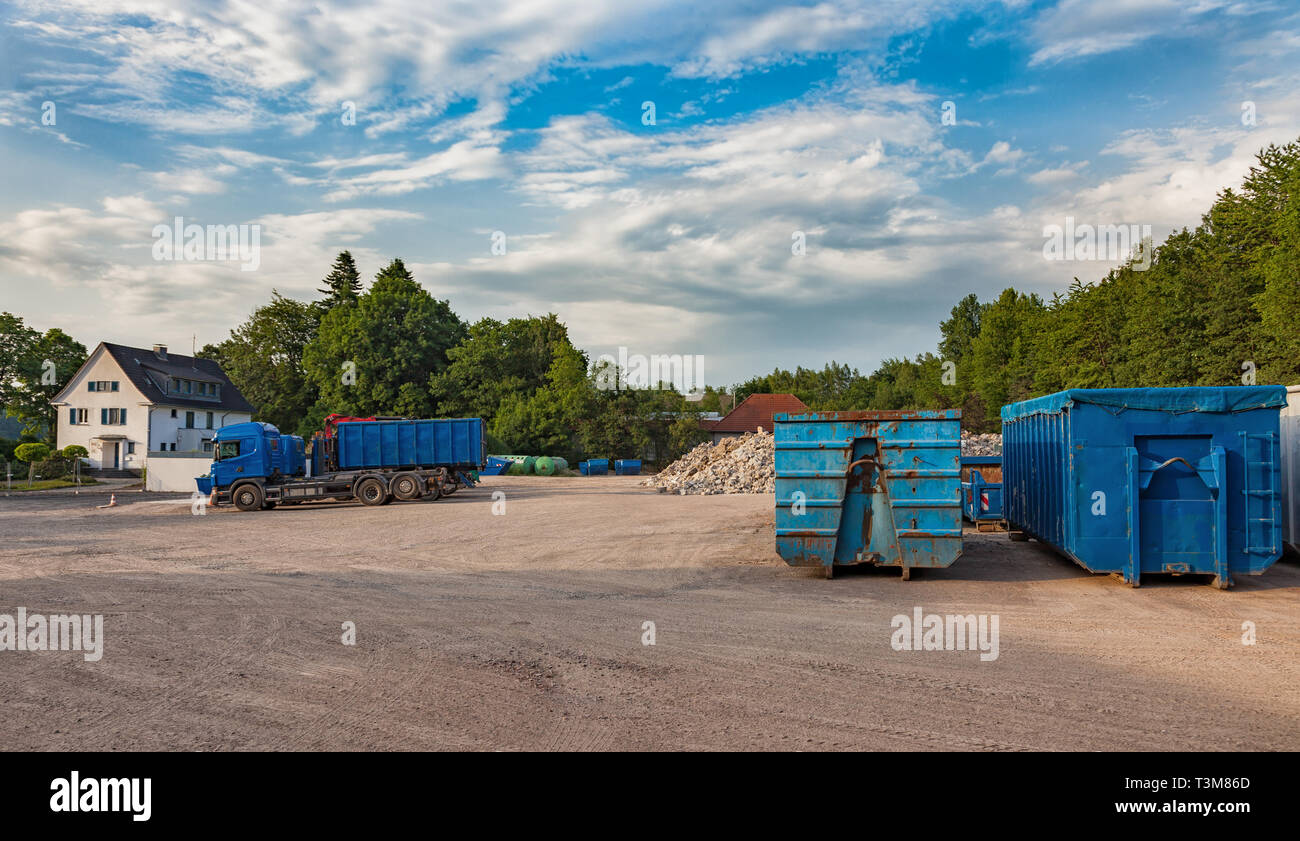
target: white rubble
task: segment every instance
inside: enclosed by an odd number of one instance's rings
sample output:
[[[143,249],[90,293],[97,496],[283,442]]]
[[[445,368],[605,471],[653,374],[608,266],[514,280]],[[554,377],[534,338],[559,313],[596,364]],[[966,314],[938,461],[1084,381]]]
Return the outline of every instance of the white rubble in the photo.
[[[662,491],[683,494],[716,494],[773,493],[775,489],[774,451],[773,436],[761,430],[736,437],[724,439],[717,444],[707,443],[700,444],[658,473],[640,483],[652,487],[659,487]]]
[[[966,430],[962,430],[961,437],[961,452],[963,456],[1000,456],[1002,452],[1002,436],[997,433],[972,433]]]

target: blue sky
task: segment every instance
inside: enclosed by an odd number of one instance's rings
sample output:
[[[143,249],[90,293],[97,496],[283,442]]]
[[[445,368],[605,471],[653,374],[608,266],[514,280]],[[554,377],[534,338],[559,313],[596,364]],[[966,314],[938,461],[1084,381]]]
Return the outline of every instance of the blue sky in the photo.
[[[970,291],[987,299],[1009,285],[1049,295],[1075,278],[1098,280],[1115,261],[1044,260],[1043,226],[1064,223],[1150,225],[1156,237],[1197,221],[1218,191],[1239,181],[1259,147],[1300,137],[1300,16],[1293,4],[1124,0],[1042,2],[578,3],[279,2],[87,1],[6,4],[0,18],[0,305],[41,328],[62,326],[89,346],[100,340],[182,347],[221,339],[273,290],[310,300],[338,250],[351,249],[367,278],[395,255],[465,319],[557,312],[587,352],[701,354],[711,384],[732,383],[776,367],[817,366],[833,358],[869,372],[883,358],[934,350],[939,320]],[[260,225],[262,253],[255,272],[230,261],[155,261],[152,231],[177,216],[198,224]],[[506,254],[490,252],[495,231],[506,234]],[[794,232],[803,232],[805,254],[792,254]],[[345,102],[355,107],[355,125],[343,123]]]

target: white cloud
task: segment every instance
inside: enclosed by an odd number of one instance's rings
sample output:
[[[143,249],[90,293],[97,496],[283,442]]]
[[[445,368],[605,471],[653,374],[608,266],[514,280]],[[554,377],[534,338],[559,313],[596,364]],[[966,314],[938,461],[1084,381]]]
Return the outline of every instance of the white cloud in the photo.
[[[143,326],[157,338],[170,338],[178,346],[187,345],[190,333],[198,332],[200,344],[225,338],[226,331],[244,320],[251,308],[264,302],[272,288],[304,298],[317,298],[315,290],[337,251],[349,247],[364,271],[375,272],[389,258],[364,245],[364,238],[382,226],[420,219],[418,214],[382,209],[268,215],[250,219],[203,219],[201,223],[261,225],[260,265],[257,271],[241,272],[238,262],[161,262],[153,260],[154,225],[172,223],[172,213],[138,194],[105,198],[97,209],[68,206],[22,211],[0,222],[0,275],[6,279],[6,305],[30,314],[32,323],[65,328],[86,343],[107,339],[144,342],[151,337],[139,333]],[[57,305],[50,307],[49,288],[56,291]],[[179,326],[184,335],[163,336]]]
[[[1054,184],[1073,180],[1079,177],[1082,170],[1088,166],[1088,160],[1074,163],[1066,163],[1059,167],[1042,169],[1028,175],[1025,180],[1033,184],[1039,185]]]
[[[1155,36],[1182,36],[1199,24],[1205,14],[1226,4],[1209,0],[1187,3],[1176,0],[1064,0],[1044,11],[1034,20],[1031,38],[1040,45],[1031,58],[1030,64],[1051,63],[1127,49]]]

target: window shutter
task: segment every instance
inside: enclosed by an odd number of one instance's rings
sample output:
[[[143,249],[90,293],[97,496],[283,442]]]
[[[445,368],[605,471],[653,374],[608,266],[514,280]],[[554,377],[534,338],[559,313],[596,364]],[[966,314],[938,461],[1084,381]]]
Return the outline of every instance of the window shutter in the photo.
[[[93,392],[96,390],[95,385],[96,385],[95,381],[88,381],[87,385],[88,387],[88,391]]]
[[[111,387],[111,391],[115,392],[119,392],[119,381],[112,381]]]
[[[77,412],[75,408],[69,410],[69,422],[72,424],[76,424],[76,419]]]
[[[120,421],[121,425],[126,425],[127,420],[126,419],[126,411],[128,411],[124,408],[120,410]]]
[[[105,408],[101,408],[101,425],[108,425],[108,410]]]

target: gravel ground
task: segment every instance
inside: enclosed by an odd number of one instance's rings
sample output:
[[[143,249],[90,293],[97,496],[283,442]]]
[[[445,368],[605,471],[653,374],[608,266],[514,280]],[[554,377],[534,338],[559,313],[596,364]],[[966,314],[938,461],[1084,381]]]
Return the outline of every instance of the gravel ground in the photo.
[[[948,570],[917,571],[904,583],[893,570],[857,569],[827,582],[813,571],[789,568],[774,554],[770,496],[680,496],[638,487],[639,477],[506,477],[440,501],[365,508],[355,504],[300,506],[250,514],[224,510],[193,517],[186,498],[121,493],[116,509],[95,509],[103,498],[62,495],[0,498],[0,613],[103,613],[104,659],[86,663],[78,652],[0,652],[0,743],[10,750],[181,749],[1085,749],[1300,749],[1300,569],[1289,560],[1222,593],[1195,579],[1152,579],[1136,591],[1106,576],[1092,576],[1036,543],[1012,544],[1001,534],[969,535],[965,556]],[[920,606],[928,613],[988,613],[1000,616],[1000,657],[987,663],[970,651],[893,652],[890,619]],[[344,621],[357,623],[355,647],[340,642]],[[1257,627],[1258,645],[1240,644],[1245,620]],[[494,490],[505,491],[505,516],[492,515]],[[641,644],[646,621],[655,622],[656,645]]]

